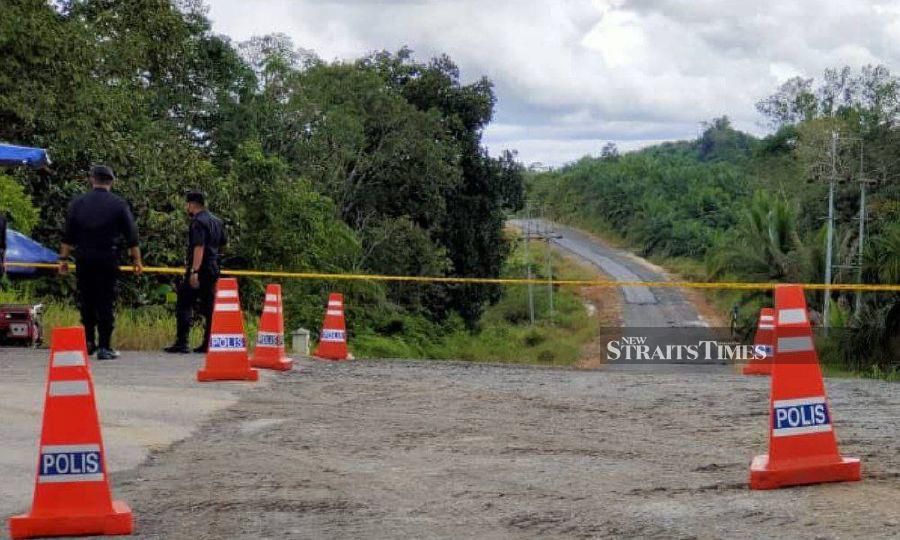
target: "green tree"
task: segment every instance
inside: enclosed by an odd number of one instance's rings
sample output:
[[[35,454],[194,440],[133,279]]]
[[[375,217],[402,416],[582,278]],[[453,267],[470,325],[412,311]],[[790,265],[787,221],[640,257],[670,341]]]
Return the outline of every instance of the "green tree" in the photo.
[[[9,176],[0,175],[0,211],[8,215],[10,227],[24,234],[29,234],[38,221],[39,213],[32,203],[31,199],[25,192],[22,186]]]
[[[397,88],[410,103],[421,111],[437,111],[453,138],[461,172],[461,181],[447,193],[445,218],[437,236],[439,242],[446,248],[454,275],[498,277],[509,248],[502,232],[506,212],[519,210],[524,202],[523,167],[516,161],[514,153],[506,152],[496,158],[490,157],[481,144],[482,131],[492,118],[496,99],[491,82],[486,77],[467,85],[461,84],[459,69],[448,56],[439,56],[427,64],[416,63],[408,49],[401,49],[396,55],[381,51],[361,62],[377,72],[388,83]],[[486,300],[495,301],[500,295],[497,287],[468,285],[449,288],[450,304],[471,327],[481,315]]]
[[[797,273],[793,257],[801,244],[796,226],[795,213],[788,202],[759,190],[754,195],[737,226],[728,232],[720,236],[716,248],[707,259],[707,267],[709,276],[715,278],[727,273],[761,281],[783,280]]]
[[[210,208],[224,219],[232,241],[227,251],[228,266],[300,270],[481,276],[498,276],[507,248],[501,232],[505,213],[522,203],[522,169],[511,153],[491,158],[481,144],[481,136],[492,115],[496,97],[487,78],[463,85],[457,67],[444,55],[426,63],[416,62],[409,51],[375,55],[356,62],[323,62],[282,35],[261,36],[238,46],[212,32],[202,0],[57,0],[10,1],[0,22],[0,139],[49,148],[54,160],[53,176],[15,175],[41,213],[32,234],[47,245],[58,244],[68,200],[87,190],[86,173],[92,163],[110,164],[120,177],[115,189],[133,204],[148,264],[177,266],[183,264],[183,190],[197,187],[207,192]],[[397,314],[442,319],[457,311],[473,326],[485,302],[496,297],[497,289],[366,285],[341,286],[360,297],[368,310],[353,315],[359,325],[380,325]],[[291,319],[313,325],[325,294],[334,284],[292,284]],[[170,277],[147,276],[128,281],[126,300],[139,304]],[[261,293],[261,283],[247,281],[249,298]]]

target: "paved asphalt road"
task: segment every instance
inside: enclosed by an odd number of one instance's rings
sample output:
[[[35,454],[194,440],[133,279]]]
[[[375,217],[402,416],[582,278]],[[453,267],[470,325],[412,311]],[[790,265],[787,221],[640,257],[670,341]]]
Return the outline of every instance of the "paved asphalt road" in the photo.
[[[543,220],[531,220],[531,231],[550,232],[555,245],[595,265],[615,280],[625,282],[645,281],[650,282],[668,281],[668,278],[631,253],[604,245],[581,231]],[[623,287],[624,309],[622,316],[623,325],[627,328],[691,327],[704,327],[709,326],[680,290],[668,288],[636,287]],[[524,227],[526,220],[514,220],[509,223],[520,230]]]
[[[639,346],[648,345],[651,351],[660,346],[664,351],[670,345],[696,346],[704,342],[731,343],[732,339],[729,330],[721,328],[712,328],[681,289],[633,286],[622,288],[621,328],[612,328],[601,332],[598,350],[604,351],[606,368],[636,370],[657,370],[663,367],[681,369],[722,370],[731,360],[725,360],[721,353],[709,352],[698,358],[674,357],[658,360],[612,357],[608,352],[608,342],[614,336],[623,340],[639,340]],[[595,266],[612,279],[621,282],[662,282],[670,280],[661,269],[629,252],[611,247],[584,232],[544,220],[512,220],[510,225],[522,231],[528,222],[531,235],[549,236],[555,248],[574,255]]]

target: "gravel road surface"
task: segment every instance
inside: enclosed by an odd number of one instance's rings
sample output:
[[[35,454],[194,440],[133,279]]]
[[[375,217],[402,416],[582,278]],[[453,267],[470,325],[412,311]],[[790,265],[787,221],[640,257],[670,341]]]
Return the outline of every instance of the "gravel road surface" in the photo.
[[[200,361],[193,357],[177,359],[131,353],[121,362],[95,363],[94,370],[114,493],[134,508],[138,536],[152,539],[293,538],[572,538],[642,537],[661,538],[887,538],[900,536],[900,396],[896,384],[859,380],[829,380],[827,384],[842,452],[863,458],[864,482],[756,492],[746,488],[750,457],[766,451],[768,380],[709,370],[702,366],[655,366],[653,373],[608,369],[590,371],[418,361],[359,361],[339,364],[299,362],[303,372],[265,373],[261,383],[194,383],[192,377]],[[46,354],[2,351],[0,368],[6,377],[2,407],[2,510],[6,516],[26,510],[30,500],[43,385]]]
[[[763,492],[750,491],[746,486],[751,456],[766,451],[768,380],[664,366],[650,378],[646,373],[523,368],[442,362],[361,361],[341,364],[304,363],[308,371],[278,376],[270,387],[251,390],[238,403],[214,415],[195,436],[156,453],[140,468],[114,475],[116,493],[135,508],[139,535],[150,538],[577,538],[638,537],[667,538],[883,538],[900,536],[900,408],[896,384],[836,379],[828,382],[836,426],[844,454],[863,458],[865,481]]]
[[[202,362],[202,356],[176,356],[148,353],[124,353],[120,360],[108,362],[91,362],[107,455],[107,467],[114,472],[134,468],[143,462],[151,451],[164,449],[173,442],[186,438],[213,412],[236,403],[240,392],[246,388],[236,385],[197,385],[194,375]],[[48,350],[15,349],[0,349],[0,480],[0,517],[26,511],[31,503],[40,432],[49,354]],[[8,532],[4,523],[0,537]],[[263,385],[270,378],[264,377]]]

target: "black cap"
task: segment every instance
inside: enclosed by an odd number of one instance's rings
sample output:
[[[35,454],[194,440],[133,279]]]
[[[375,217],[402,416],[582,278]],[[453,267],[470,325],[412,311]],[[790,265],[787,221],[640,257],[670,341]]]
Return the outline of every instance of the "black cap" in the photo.
[[[186,202],[191,203],[196,203],[201,205],[205,205],[205,196],[203,192],[198,190],[190,190],[185,193],[185,198]]]
[[[115,180],[116,178],[114,173],[112,169],[105,165],[95,165],[91,167],[90,176],[93,178],[109,180]]]

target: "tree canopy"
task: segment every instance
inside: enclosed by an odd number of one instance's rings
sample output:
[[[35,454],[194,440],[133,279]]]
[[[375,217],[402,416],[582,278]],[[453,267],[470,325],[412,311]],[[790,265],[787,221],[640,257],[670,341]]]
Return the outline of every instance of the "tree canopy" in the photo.
[[[409,49],[377,52],[353,62],[324,62],[283,35],[258,36],[239,44],[213,32],[202,1],[16,0],[5,3],[0,28],[0,140],[49,148],[54,161],[54,174],[45,177],[22,171],[11,173],[40,214],[37,220],[20,211],[14,221],[51,246],[58,242],[67,201],[85,188],[86,171],[93,162],[111,165],[121,179],[115,187],[133,206],[149,265],[183,265],[184,189],[196,187],[207,192],[211,209],[225,219],[231,240],[225,264],[234,267],[424,275],[497,276],[508,249],[501,230],[505,214],[523,204],[522,168],[510,152],[491,157],[480,142],[492,115],[496,100],[490,80],[461,81],[458,67],[446,55],[419,62]],[[492,290],[438,286],[416,288],[363,286],[375,309],[400,310],[439,321],[455,313],[474,326]],[[143,302],[159,278],[145,277],[129,288],[128,301]],[[296,296],[321,303],[324,284],[297,284]],[[291,315],[304,324],[315,325],[314,314],[296,305]]]

